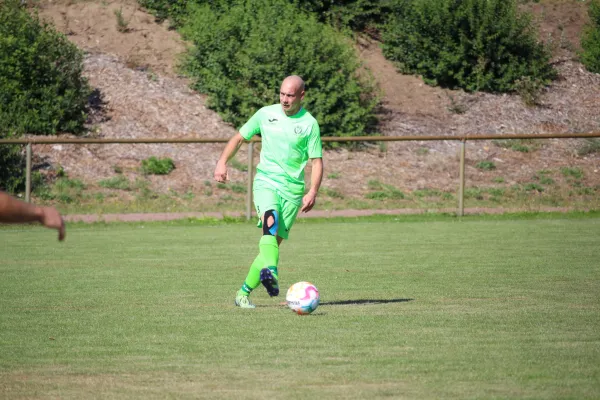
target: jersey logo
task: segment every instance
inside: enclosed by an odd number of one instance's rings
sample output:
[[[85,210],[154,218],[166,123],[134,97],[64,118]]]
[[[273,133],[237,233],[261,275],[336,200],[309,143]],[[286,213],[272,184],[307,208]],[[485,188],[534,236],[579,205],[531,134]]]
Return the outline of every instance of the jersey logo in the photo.
[[[302,133],[303,129],[301,126],[297,126],[294,128],[294,132],[296,135],[300,135]]]
[[[276,118],[272,118],[274,119],[269,119],[267,120],[271,123],[279,120]]]

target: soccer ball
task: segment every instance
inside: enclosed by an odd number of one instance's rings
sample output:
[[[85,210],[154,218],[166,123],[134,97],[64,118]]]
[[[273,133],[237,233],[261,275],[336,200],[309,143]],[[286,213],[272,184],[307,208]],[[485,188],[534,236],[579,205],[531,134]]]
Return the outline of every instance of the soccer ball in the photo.
[[[286,297],[287,304],[290,309],[300,315],[306,315],[311,313],[318,307],[320,298],[319,292],[316,286],[309,282],[297,282],[290,287],[287,292]]]

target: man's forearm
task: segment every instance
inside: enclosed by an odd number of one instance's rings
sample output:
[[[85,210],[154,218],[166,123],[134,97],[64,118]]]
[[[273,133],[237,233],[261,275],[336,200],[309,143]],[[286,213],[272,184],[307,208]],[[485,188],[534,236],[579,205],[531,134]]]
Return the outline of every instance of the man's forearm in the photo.
[[[43,215],[41,208],[15,198],[3,192],[0,192],[0,222],[8,223],[29,222],[40,222]]]
[[[321,184],[323,176],[323,162],[321,158],[317,158],[312,160],[311,182],[310,191],[317,194]]]
[[[238,134],[233,136],[228,142],[219,159],[218,163],[226,164],[230,159],[234,157],[244,140],[242,136]]]

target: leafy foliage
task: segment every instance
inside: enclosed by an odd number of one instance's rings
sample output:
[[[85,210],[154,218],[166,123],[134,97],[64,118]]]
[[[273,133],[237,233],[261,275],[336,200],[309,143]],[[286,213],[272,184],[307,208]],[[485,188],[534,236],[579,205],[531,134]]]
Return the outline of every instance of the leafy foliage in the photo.
[[[158,21],[169,19],[172,26],[177,28],[183,25],[186,19],[188,12],[188,5],[206,5],[224,10],[228,7],[236,2],[236,0],[138,0],[138,3],[153,13]]]
[[[327,23],[338,29],[349,29],[353,31],[357,31],[366,32],[377,37],[380,29],[386,20],[387,15],[392,11],[397,0],[347,0],[343,1],[323,0],[297,0],[294,2],[300,8],[306,11],[312,12],[318,17],[321,22]]]
[[[90,91],[86,81],[82,76],[83,64],[82,52],[51,26],[40,21],[37,16],[32,16],[14,0],[8,0],[0,3],[0,119],[2,123],[0,131],[16,133],[54,134],[59,131],[70,132],[80,132],[86,119],[85,108]]]
[[[321,22],[329,24],[338,29],[349,29],[355,31],[365,31],[375,35],[382,25],[396,0],[347,0],[343,1],[325,0],[286,0],[300,10],[311,13]],[[233,0],[139,0],[139,4],[151,11],[159,21],[170,19],[173,26],[177,27],[181,26],[186,18],[188,4],[204,5],[225,10],[241,1]]]
[[[142,169],[145,174],[166,175],[170,173],[175,167],[173,160],[169,158],[158,158],[153,156],[146,159],[142,161]]]
[[[518,13],[516,0],[398,0],[392,16],[383,31],[384,53],[390,59],[397,62],[403,71],[422,75],[425,81],[431,84],[449,87],[459,87],[469,91],[505,92],[514,90],[516,81],[525,77],[543,84],[548,83],[556,74],[549,63],[550,53],[537,39],[537,35],[529,14]]]
[[[488,160],[484,160],[482,161],[481,161],[476,164],[476,168],[488,171],[496,169],[496,166],[494,162]]]
[[[77,133],[81,131],[86,118],[85,108],[89,91],[86,81],[81,75],[83,67],[82,60],[82,53],[61,34],[26,11],[17,0],[5,0],[0,3],[0,138],[17,137],[24,133],[43,134],[54,134],[60,131]],[[11,145],[0,145],[0,188],[13,193],[22,189],[24,185],[23,160],[21,146]]]
[[[590,22],[584,30],[581,40],[581,45],[583,49],[581,56],[581,60],[588,70],[593,72],[600,73],[600,0],[592,0],[590,3],[588,13],[590,18]]]
[[[16,193],[24,188],[25,180],[24,176],[25,166],[25,160],[22,154],[22,146],[16,145],[10,145],[0,144],[0,190],[1,190],[11,193]]]
[[[195,45],[185,63],[185,71],[195,79],[194,88],[209,95],[208,105],[219,113],[227,121],[239,126],[243,123],[260,107],[277,102],[279,85],[285,76],[295,74],[302,76],[308,86],[304,106],[318,119],[323,136],[349,136],[364,135],[374,121],[374,108],[377,102],[374,86],[371,79],[358,74],[360,64],[353,48],[345,38],[331,28],[319,23],[314,17],[301,12],[286,0],[245,0],[235,4],[225,12],[218,8],[207,5],[194,6],[188,21],[182,29],[183,35]]]

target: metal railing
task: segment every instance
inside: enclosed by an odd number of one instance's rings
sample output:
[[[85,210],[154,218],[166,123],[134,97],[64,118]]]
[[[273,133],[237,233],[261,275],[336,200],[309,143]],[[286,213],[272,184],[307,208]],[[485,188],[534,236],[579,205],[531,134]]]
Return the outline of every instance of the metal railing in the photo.
[[[400,141],[460,141],[460,154],[457,216],[464,216],[465,160],[466,142],[470,140],[499,140],[522,139],[558,139],[581,138],[600,138],[600,131],[591,133],[547,134],[482,134],[449,136],[449,135],[415,136],[366,136],[344,137],[321,137],[322,142],[377,142]],[[228,142],[229,138],[117,138],[113,139],[93,138],[75,139],[71,138],[30,137],[15,139],[0,139],[0,144],[26,144],[26,187],[25,200],[29,202],[31,198],[31,192],[32,144],[149,144],[164,143],[177,144],[222,143]],[[261,140],[254,138],[248,142],[248,187],[246,199],[246,218],[250,220],[252,213],[253,156],[254,144]]]

